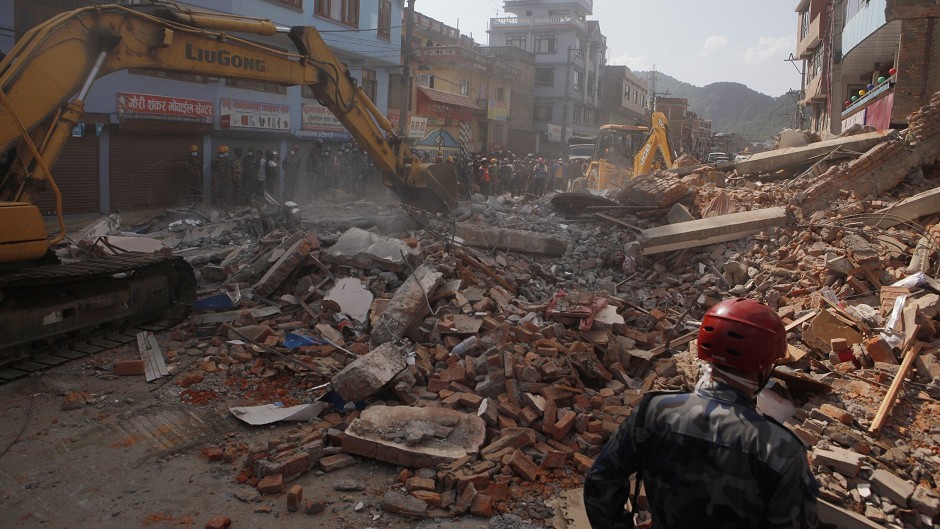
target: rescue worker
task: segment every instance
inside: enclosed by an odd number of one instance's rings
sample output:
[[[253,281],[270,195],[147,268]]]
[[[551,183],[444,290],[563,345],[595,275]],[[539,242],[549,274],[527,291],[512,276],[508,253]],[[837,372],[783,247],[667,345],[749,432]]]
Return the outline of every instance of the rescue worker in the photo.
[[[532,192],[535,196],[540,197],[543,195],[545,188],[546,181],[548,173],[548,168],[544,162],[544,159],[540,157],[537,159],[532,171],[533,178],[532,183]]]
[[[265,185],[263,191],[273,196],[278,196],[278,191],[280,175],[280,163],[277,151],[267,151],[265,157]]]
[[[202,164],[198,146],[194,144],[190,146],[190,154],[185,163],[186,171],[189,180],[189,184],[193,191],[194,196],[202,196]]]
[[[755,301],[739,298],[722,301],[706,312],[698,332],[698,357],[709,364],[693,393],[649,393],[608,442],[585,478],[584,501],[592,528],[633,528],[633,518],[623,507],[631,495],[629,476],[635,473],[644,486],[649,502],[653,528],[807,528],[816,526],[816,485],[808,466],[805,446],[791,431],[755,410],[755,398],[769,380],[776,361],[784,357],[788,348],[784,324],[771,308]]]
[[[504,158],[499,168],[499,178],[498,180],[500,188],[496,194],[501,195],[507,193],[511,193],[512,182],[514,174],[513,173],[513,168],[509,159],[510,158]]]
[[[489,178],[489,192],[496,196],[498,196],[500,192],[499,171],[499,163],[498,159],[494,157],[489,160],[488,171],[487,173]]]
[[[321,191],[317,186],[322,184],[322,173],[325,161],[324,156],[324,143],[322,139],[318,138],[314,141],[314,145],[310,148],[306,162],[307,202],[312,201]]]
[[[230,177],[231,175],[231,191],[229,199],[229,204],[243,203],[244,188],[243,175],[244,170],[243,161],[243,150],[238,147],[232,150],[233,155],[230,160],[231,168]]]
[[[305,191],[299,189],[301,160],[299,153],[299,148],[296,144],[289,147],[288,153],[284,158],[282,162],[282,169],[284,173],[284,191],[283,200],[298,201],[298,191]]]
[[[257,183],[257,175],[260,162],[260,152],[255,151],[254,147],[249,147],[242,159],[242,183],[240,196],[238,198],[240,203],[245,203],[255,195]]]
[[[211,161],[212,181],[212,201],[214,205],[232,204],[232,172],[231,161],[229,158],[229,150],[227,146],[223,145],[217,148],[217,156]]]

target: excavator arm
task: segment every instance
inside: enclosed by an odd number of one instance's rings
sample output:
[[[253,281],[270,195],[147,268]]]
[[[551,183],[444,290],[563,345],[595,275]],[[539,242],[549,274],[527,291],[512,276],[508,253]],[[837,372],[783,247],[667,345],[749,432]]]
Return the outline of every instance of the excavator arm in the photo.
[[[43,189],[51,188],[56,195],[61,224],[61,198],[50,171],[74,127],[82,118],[84,99],[96,78],[121,70],[142,69],[280,84],[310,86],[323,105],[332,111],[382,171],[384,184],[400,193],[403,199],[430,209],[448,210],[457,206],[456,176],[447,165],[424,165],[396,135],[390,123],[372,103],[313,27],[278,28],[271,21],[190,10],[171,3],[159,3],[142,9],[114,5],[94,6],[63,13],[30,30],[0,63],[0,152],[12,151],[12,160],[6,174],[0,174],[0,225],[22,219],[23,207],[29,206]],[[9,250],[15,236],[0,229],[0,263],[19,260],[37,253],[36,239],[28,252]],[[249,40],[286,33],[297,51],[285,51]],[[38,245],[47,248],[58,239]]]
[[[653,112],[650,133],[645,143],[638,153],[634,158],[634,177],[649,174],[651,171],[657,149],[661,154],[667,168],[671,168],[674,161],[675,155],[668,132],[668,122],[664,114],[660,112]]]

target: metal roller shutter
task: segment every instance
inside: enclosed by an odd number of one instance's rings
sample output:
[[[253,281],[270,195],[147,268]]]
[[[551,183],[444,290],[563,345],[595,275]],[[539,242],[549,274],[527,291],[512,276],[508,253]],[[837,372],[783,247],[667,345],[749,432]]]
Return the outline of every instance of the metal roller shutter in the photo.
[[[185,163],[190,153],[190,144],[202,145],[201,135],[184,132],[170,134],[116,133],[111,138],[110,182],[111,186],[111,210],[118,211],[132,209],[142,209],[194,204],[201,201],[201,191],[190,179],[185,167]]]
[[[79,138],[71,138],[66,144],[55,165],[51,169],[55,181],[62,195],[64,214],[95,213],[99,212],[98,138],[93,134],[94,128],[92,124],[92,134]],[[43,214],[50,215],[55,213],[55,197],[51,190],[46,189],[36,202]]]

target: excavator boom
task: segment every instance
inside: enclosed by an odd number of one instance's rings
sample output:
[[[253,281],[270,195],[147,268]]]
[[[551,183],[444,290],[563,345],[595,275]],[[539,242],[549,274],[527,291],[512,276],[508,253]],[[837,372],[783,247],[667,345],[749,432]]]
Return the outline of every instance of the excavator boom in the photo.
[[[179,257],[125,254],[68,265],[48,264],[50,247],[63,239],[62,199],[51,170],[76,124],[82,121],[84,101],[96,78],[121,70],[140,69],[310,87],[323,105],[331,110],[383,173],[383,183],[400,194],[402,199],[425,209],[448,210],[457,207],[457,176],[447,164],[426,165],[420,162],[312,27],[279,28],[270,21],[186,9],[176,4],[156,2],[151,6],[131,8],[117,5],[95,5],[57,15],[26,33],[0,63],[0,153],[7,153],[8,160],[0,174],[0,366],[28,355],[37,340],[54,340],[102,326],[139,323],[165,318],[176,322],[186,316],[197,289],[192,268]],[[35,199],[48,188],[56,196],[60,234],[50,239]],[[289,51],[260,43],[279,33]]]
[[[660,152],[667,168],[670,168],[674,162],[675,155],[668,132],[668,122],[664,114],[660,112],[653,112],[651,120],[651,127],[649,135],[645,143],[635,157],[633,172],[634,177],[649,174],[651,171],[657,150]]]

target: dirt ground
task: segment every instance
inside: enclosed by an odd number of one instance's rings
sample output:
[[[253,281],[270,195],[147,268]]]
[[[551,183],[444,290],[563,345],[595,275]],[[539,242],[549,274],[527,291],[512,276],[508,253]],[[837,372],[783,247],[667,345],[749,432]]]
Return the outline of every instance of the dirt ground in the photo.
[[[330,503],[323,514],[311,515],[286,511],[286,493],[247,502],[237,499],[253,493],[253,488],[233,482],[241,461],[230,464],[208,462],[201,449],[233,439],[246,440],[292,426],[250,427],[233,418],[224,406],[196,407],[180,403],[178,393],[182,389],[169,382],[158,389],[136,377],[116,377],[94,367],[110,362],[110,357],[119,353],[103,352],[0,387],[0,451],[13,444],[0,458],[0,527],[45,528],[112,528],[202,526],[215,515],[226,515],[234,521],[232,527],[414,528],[419,522],[380,511],[380,495],[399,477],[396,467],[367,461],[328,474],[308,473],[289,485],[303,485],[305,499],[326,500]],[[441,511],[442,520],[420,522],[421,528],[430,529],[439,524],[464,529],[488,527],[488,520],[468,518],[453,521]],[[63,395],[69,391],[85,391],[97,397],[97,402],[75,410],[61,410]],[[361,492],[336,492],[332,485],[340,479],[364,480],[367,489]]]

